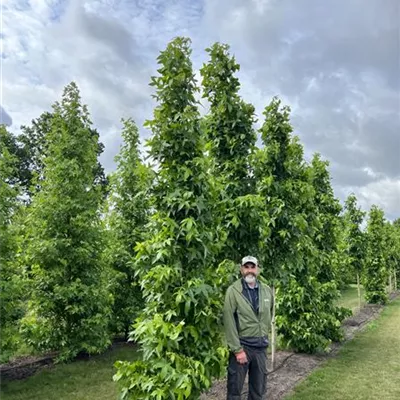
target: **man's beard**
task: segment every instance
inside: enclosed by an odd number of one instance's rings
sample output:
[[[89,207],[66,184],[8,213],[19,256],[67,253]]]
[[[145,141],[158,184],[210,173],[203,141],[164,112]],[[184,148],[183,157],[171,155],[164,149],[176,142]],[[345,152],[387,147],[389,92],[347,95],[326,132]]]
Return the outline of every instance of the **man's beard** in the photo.
[[[255,275],[254,275],[250,273],[251,274],[247,274],[244,279],[245,279],[246,283],[250,283],[250,284],[255,282],[256,280],[256,279]]]

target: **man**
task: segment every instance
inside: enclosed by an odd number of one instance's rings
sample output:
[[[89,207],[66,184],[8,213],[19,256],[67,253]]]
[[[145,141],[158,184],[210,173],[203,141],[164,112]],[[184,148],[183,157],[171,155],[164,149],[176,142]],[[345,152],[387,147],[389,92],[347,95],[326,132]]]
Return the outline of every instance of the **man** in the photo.
[[[247,256],[242,259],[240,270],[242,277],[229,287],[226,293],[224,308],[224,326],[227,343],[231,352],[229,358],[228,375],[227,400],[241,400],[241,394],[247,372],[249,373],[249,389],[248,400],[262,400],[266,392],[266,367],[268,340],[268,332],[270,327],[273,303],[273,298],[271,289],[257,279],[260,272],[257,258],[251,256]]]

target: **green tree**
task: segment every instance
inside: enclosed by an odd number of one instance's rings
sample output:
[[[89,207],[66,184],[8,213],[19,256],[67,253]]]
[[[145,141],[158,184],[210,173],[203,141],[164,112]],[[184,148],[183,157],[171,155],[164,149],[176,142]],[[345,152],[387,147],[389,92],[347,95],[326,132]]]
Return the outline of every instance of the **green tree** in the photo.
[[[388,275],[385,256],[385,223],[384,212],[380,208],[374,205],[370,209],[367,227],[367,238],[368,242],[367,251],[367,257],[365,265],[364,285],[365,289],[365,297],[368,303],[381,304],[385,304],[387,301],[386,284]]]
[[[235,74],[240,68],[234,57],[229,55],[229,46],[217,43],[210,48],[206,49],[210,56],[209,62],[203,66],[200,71],[202,76],[203,96],[210,104],[210,111],[205,120],[205,132],[210,142],[210,152],[215,160],[215,172],[224,177],[225,191],[233,198],[254,192],[254,181],[250,174],[249,156],[255,145],[256,139],[256,133],[253,127],[255,121],[254,106],[243,101],[239,96],[240,84]]]
[[[320,311],[323,316],[325,332],[323,334],[326,339],[334,341],[340,341],[343,337],[343,333],[341,329],[340,322],[347,316],[351,315],[350,310],[337,306],[337,301],[340,297],[339,286],[339,281],[340,265],[342,261],[342,254],[340,244],[340,235],[341,225],[340,214],[342,207],[339,201],[334,195],[333,189],[331,185],[331,179],[328,168],[330,162],[322,160],[318,153],[314,155],[311,164],[311,179],[315,192],[314,203],[316,207],[317,227],[314,237],[314,241],[317,251],[315,259],[315,275],[318,281],[321,285],[319,290],[321,304]]]
[[[228,45],[216,43],[210,48],[206,49],[210,57],[210,61],[201,68],[203,92],[203,97],[207,99],[210,105],[210,111],[205,118],[203,126],[209,143],[210,155],[213,161],[213,173],[218,179],[221,189],[221,212],[223,216],[228,234],[227,244],[222,253],[221,258],[230,258],[237,261],[246,254],[256,254],[258,249],[261,203],[259,197],[255,195],[254,177],[251,171],[251,155],[255,147],[256,133],[252,125],[255,121],[254,106],[243,101],[238,94],[240,87],[239,79],[234,75],[240,68],[234,57],[230,56]]]
[[[350,194],[345,201],[345,211],[344,218],[346,223],[345,236],[345,240],[347,244],[347,253],[352,274],[355,274],[357,281],[359,304],[360,309],[361,307],[361,301],[360,278],[363,272],[365,260],[366,246],[365,235],[361,229],[361,225],[364,219],[366,213],[362,211],[357,205],[357,199],[355,194]]]
[[[44,112],[37,118],[32,120],[30,125],[25,125],[21,126],[21,132],[17,139],[24,152],[24,155],[22,163],[23,168],[21,172],[21,186],[30,201],[35,191],[40,190],[40,183],[43,178],[44,160],[47,153],[48,147],[49,134],[52,128],[52,122],[53,114],[49,112]]]
[[[0,125],[0,238],[0,316],[1,336],[0,340],[1,362],[6,362],[18,345],[17,324],[23,314],[22,299],[23,288],[21,277],[21,269],[18,263],[17,259],[19,236],[18,228],[16,220],[20,206],[18,199],[20,192],[20,188],[15,182],[18,166],[18,158],[9,151],[11,134],[6,129],[4,125]]]
[[[227,353],[226,347],[222,344],[220,326],[224,290],[234,277],[228,263],[215,264],[215,256],[220,250],[224,240],[213,212],[213,192],[212,177],[206,171],[199,115],[194,96],[197,88],[190,58],[190,40],[176,37],[158,57],[160,75],[151,79],[159,103],[154,112],[154,118],[146,124],[153,130],[153,137],[149,140],[150,154],[157,164],[158,170],[153,191],[155,212],[148,227],[150,234],[149,239],[137,246],[138,254],[137,259],[141,268],[139,273],[146,307],[136,323],[132,337],[140,343],[143,353],[143,359],[134,363],[117,362],[118,371],[114,378],[119,382],[122,399],[197,399],[202,391],[210,386],[212,377],[220,376],[224,372]]]
[[[58,140],[57,135],[50,135],[54,114],[46,111],[37,118],[32,120],[31,125],[22,125],[21,132],[17,137],[17,142],[16,155],[19,160],[18,176],[24,199],[29,202],[34,194],[41,189],[41,183],[44,178],[44,161],[47,155],[50,144],[50,137],[53,140]],[[104,195],[107,189],[107,182],[102,165],[98,161],[94,167],[94,171],[96,176],[95,182],[101,184]],[[99,140],[99,132],[90,126],[89,130],[97,144],[97,154],[98,156],[104,151],[104,145]]]
[[[397,290],[398,288],[398,284],[400,277],[400,220],[399,218],[395,220],[394,220],[392,224],[393,228],[393,232],[395,241],[395,249],[394,251],[395,257],[394,276],[394,289]]]
[[[2,130],[1,144],[3,149],[7,149],[9,155],[13,161],[12,165],[13,165],[12,169],[8,171],[9,176],[7,176],[7,180],[10,185],[14,185],[18,186],[19,190],[19,195],[23,194],[23,189],[30,175],[28,159],[28,155],[25,148],[18,140],[17,136],[11,133],[4,128],[1,128]]]
[[[398,243],[398,239],[396,236],[396,232],[395,227],[390,221],[386,221],[385,226],[385,262],[387,267],[389,292],[390,293],[394,290],[396,279],[395,277],[397,264],[400,258]]]
[[[110,240],[108,250],[108,258],[112,268],[112,291],[114,298],[112,317],[112,330],[117,333],[124,332],[126,340],[131,324],[143,307],[143,301],[138,280],[135,276],[136,268],[135,258],[136,254],[135,245],[143,241],[147,232],[145,226],[148,222],[150,211],[149,191],[153,173],[142,161],[138,151],[139,139],[138,129],[132,119],[123,120],[124,127],[122,132],[123,144],[115,160],[117,164],[117,171],[110,176],[110,194],[108,204],[109,211],[107,221],[109,229]]]
[[[256,155],[254,169],[259,193],[264,197],[269,220],[265,225],[263,235],[265,239],[261,251],[265,277],[276,286],[276,323],[278,331],[281,335],[283,344],[301,351],[311,352],[328,346],[332,334],[327,330],[337,316],[328,316],[326,300],[322,285],[317,276],[319,271],[317,267],[318,251],[314,239],[320,226],[315,203],[316,193],[312,183],[313,173],[304,160],[302,147],[297,137],[291,137],[293,129],[289,121],[290,107],[281,107],[280,99],[274,98],[264,111],[265,121],[260,130],[264,146]]]
[[[348,251],[347,232],[348,228],[347,221],[344,214],[345,210],[342,208],[342,212],[339,218],[340,228],[338,234],[338,251],[337,255],[338,259],[337,268],[337,283],[340,290],[347,288],[349,284],[354,283],[355,274],[351,265],[351,259]]]
[[[99,147],[97,136],[92,133],[91,124],[86,106],[82,105],[77,85],[73,82],[65,88],[61,102],[55,104],[50,130],[46,135],[47,148],[40,191],[36,194],[30,207],[27,223],[28,244],[27,251],[27,264],[31,267],[32,287],[32,296],[28,313],[24,319],[23,332],[28,343],[41,350],[60,350],[60,358],[70,358],[81,352],[96,353],[102,351],[109,343],[107,327],[110,312],[109,295],[104,277],[104,264],[102,258],[103,243],[99,211],[101,199],[101,185],[96,182],[97,155]]]
[[[321,156],[317,152],[314,156],[311,163],[312,173],[312,181],[315,191],[315,199],[314,199],[318,214],[319,224],[317,235],[314,239],[319,252],[318,259],[318,278],[320,282],[336,282],[337,278],[337,268],[335,267],[336,259],[336,255],[338,248],[338,232],[340,228],[339,216],[342,209],[339,200],[335,198],[331,184],[331,180],[328,168],[330,162],[321,160]]]

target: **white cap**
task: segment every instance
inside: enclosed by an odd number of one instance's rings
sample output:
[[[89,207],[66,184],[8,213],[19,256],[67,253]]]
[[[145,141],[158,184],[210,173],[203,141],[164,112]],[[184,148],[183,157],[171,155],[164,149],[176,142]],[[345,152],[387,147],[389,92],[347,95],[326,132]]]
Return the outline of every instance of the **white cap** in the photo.
[[[241,265],[245,265],[247,263],[252,263],[257,266],[258,266],[258,262],[257,258],[256,258],[252,256],[247,256],[243,258],[242,261]]]

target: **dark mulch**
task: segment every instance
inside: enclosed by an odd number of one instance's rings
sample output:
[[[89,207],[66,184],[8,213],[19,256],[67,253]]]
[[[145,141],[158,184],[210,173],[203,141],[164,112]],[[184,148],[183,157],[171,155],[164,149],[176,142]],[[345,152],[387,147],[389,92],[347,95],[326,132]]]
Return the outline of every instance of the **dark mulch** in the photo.
[[[54,359],[58,354],[54,352],[41,356],[28,356],[20,357],[6,364],[0,365],[0,379],[17,380],[24,379],[34,374],[38,371],[42,369],[50,367],[54,363]]]
[[[39,356],[27,356],[19,357],[6,364],[0,364],[0,383],[2,379],[10,381],[13,380],[21,380],[33,375],[43,369],[53,367],[56,359],[59,353],[57,352],[52,352]],[[77,355],[74,360],[79,361],[90,360],[97,355],[90,355],[87,353],[82,352]],[[119,339],[114,340],[108,351],[117,346],[126,345],[126,341]],[[135,344],[129,342],[130,346]]]

